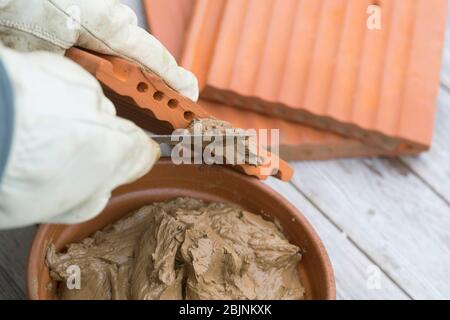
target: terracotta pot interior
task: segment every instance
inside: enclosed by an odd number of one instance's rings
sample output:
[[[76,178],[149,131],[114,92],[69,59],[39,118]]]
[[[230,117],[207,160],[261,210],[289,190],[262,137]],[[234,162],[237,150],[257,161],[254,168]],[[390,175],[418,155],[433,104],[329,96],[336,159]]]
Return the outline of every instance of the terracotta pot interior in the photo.
[[[136,209],[156,201],[161,201],[183,196],[198,198],[208,202],[213,201],[225,202],[237,205],[251,212],[261,214],[270,221],[274,217],[278,220],[289,240],[303,249],[305,253],[299,267],[299,272],[301,280],[306,289],[306,299],[335,299],[335,287],[333,274],[328,256],[318,236],[303,216],[290,204],[278,194],[256,179],[241,174],[228,168],[217,166],[185,165],[175,166],[168,160],[161,160],[155,166],[150,173],[134,183],[116,189],[107,207],[99,216],[92,220],[76,225],[41,225],[34,240],[29,258],[28,273],[28,294],[31,299],[55,299],[56,283],[50,280],[48,269],[45,264],[45,252],[48,244],[53,242],[59,251],[70,243],[82,240],[94,232],[119,219]]]

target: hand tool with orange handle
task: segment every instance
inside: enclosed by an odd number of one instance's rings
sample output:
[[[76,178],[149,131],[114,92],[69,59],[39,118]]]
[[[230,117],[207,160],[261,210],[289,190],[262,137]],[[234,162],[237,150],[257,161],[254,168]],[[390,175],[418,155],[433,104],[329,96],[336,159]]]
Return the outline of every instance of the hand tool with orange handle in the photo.
[[[139,113],[140,123],[147,121],[152,121],[156,119],[161,127],[167,130],[173,130],[188,127],[193,120],[211,117],[200,105],[183,96],[168,86],[159,76],[139,65],[122,58],[92,52],[73,47],[66,52],[66,56],[76,62],[97,78],[105,89],[106,95],[112,99],[115,104],[127,105],[128,112]],[[284,181],[289,181],[293,174],[293,169],[284,161],[280,159],[274,154],[267,152],[268,162],[259,166],[246,165],[235,165],[234,168],[248,175],[263,179],[273,175]],[[268,168],[274,164],[278,164],[273,168]]]

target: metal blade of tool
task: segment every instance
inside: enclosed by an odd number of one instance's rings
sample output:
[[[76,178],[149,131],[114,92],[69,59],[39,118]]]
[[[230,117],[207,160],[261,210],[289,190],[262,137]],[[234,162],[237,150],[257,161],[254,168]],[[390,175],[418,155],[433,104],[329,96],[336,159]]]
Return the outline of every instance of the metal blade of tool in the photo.
[[[197,139],[202,139],[206,137],[208,138],[217,137],[222,137],[224,141],[234,141],[235,138],[239,137],[248,138],[253,137],[256,135],[242,134],[224,134],[226,135],[218,134],[211,134],[197,135],[193,134],[179,135],[174,134],[170,135],[159,135],[150,133],[148,136],[156,142],[160,144],[165,144],[174,145],[178,143],[184,139],[191,139],[190,141],[194,142],[196,138]]]
[[[162,156],[165,157],[170,156],[172,147],[180,143],[187,143],[191,145],[195,144],[197,141],[210,142],[214,136],[215,143],[217,137],[222,138],[222,142],[225,142],[224,149],[225,151],[227,148],[227,143],[232,143],[233,147],[233,151],[236,146],[235,142],[235,138],[242,138],[241,142],[251,141],[248,139],[257,137],[255,134],[240,133],[224,134],[182,134],[162,135],[154,134],[148,131],[147,135],[160,145]],[[257,152],[253,152],[250,147],[248,150],[248,159],[256,159],[256,163],[260,163],[264,157]],[[226,157],[224,158],[227,160],[230,158]],[[205,141],[204,138],[208,139]]]

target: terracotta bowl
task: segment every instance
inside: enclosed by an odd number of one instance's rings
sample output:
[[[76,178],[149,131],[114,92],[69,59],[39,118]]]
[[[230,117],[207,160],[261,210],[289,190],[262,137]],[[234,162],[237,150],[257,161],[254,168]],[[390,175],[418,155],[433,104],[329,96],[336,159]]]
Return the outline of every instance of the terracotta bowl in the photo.
[[[226,202],[237,205],[251,212],[261,214],[270,220],[272,215],[279,221],[290,241],[307,251],[299,265],[299,272],[301,280],[306,289],[306,299],[335,299],[335,283],[332,268],[324,246],[316,233],[301,213],[279,194],[255,178],[246,176],[234,170],[220,166],[194,165],[182,165],[176,166],[166,159],[161,159],[146,176],[131,184],[120,187],[114,191],[110,202],[101,214],[94,219],[86,222],[74,225],[54,225],[44,224],[39,227],[34,239],[28,261],[27,282],[28,295],[30,299],[55,299],[55,283],[50,280],[48,268],[45,264],[45,254],[48,243],[54,243],[58,251],[66,245],[81,240],[94,232],[119,219],[132,211],[150,203],[170,199],[181,196],[188,196],[210,201],[217,201]]]

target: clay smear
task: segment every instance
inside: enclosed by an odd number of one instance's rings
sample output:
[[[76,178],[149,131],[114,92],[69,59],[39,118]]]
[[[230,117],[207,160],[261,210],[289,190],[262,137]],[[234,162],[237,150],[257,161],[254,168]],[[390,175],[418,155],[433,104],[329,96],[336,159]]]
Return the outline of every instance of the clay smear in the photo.
[[[274,223],[264,220],[261,216],[221,203],[207,203],[191,198],[179,198],[174,200],[152,204],[144,207],[78,243],[69,244],[66,252],[56,253],[53,245],[48,248],[47,261],[52,279],[59,281],[58,295],[60,299],[303,299],[304,289],[300,282],[297,267],[301,257],[300,248],[290,243]],[[66,285],[70,275],[67,270],[75,265],[81,269],[80,289],[68,289]]]
[[[257,141],[256,130],[245,130],[241,128],[235,128],[228,122],[211,117],[207,118],[193,120],[187,129],[187,133],[194,135],[201,135],[205,137],[202,147],[203,152],[205,147],[212,142],[216,142],[221,147],[211,152],[211,156],[220,156],[221,163],[230,164],[249,164],[257,167],[263,164],[265,160],[264,150],[257,147]],[[236,137],[231,140],[226,138],[227,135],[233,135]],[[249,132],[255,135],[252,137],[248,136]]]

